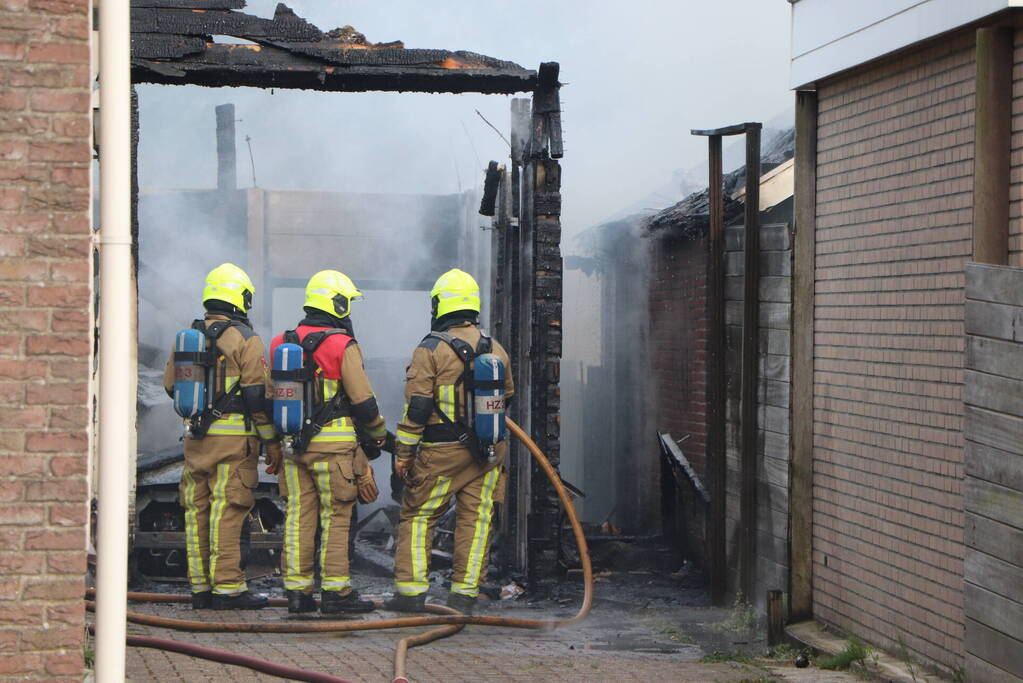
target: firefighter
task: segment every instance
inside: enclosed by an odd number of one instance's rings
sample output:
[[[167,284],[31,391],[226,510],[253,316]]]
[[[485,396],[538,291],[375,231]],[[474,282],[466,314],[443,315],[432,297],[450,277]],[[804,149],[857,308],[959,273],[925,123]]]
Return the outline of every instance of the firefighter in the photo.
[[[415,349],[406,373],[405,412],[396,433],[395,473],[406,482],[401,505],[399,536],[395,558],[395,598],[387,606],[398,611],[423,611],[428,584],[430,550],[435,525],[454,497],[456,510],[452,584],[446,605],[471,615],[487,568],[492,515],[495,503],[503,502],[506,485],[504,462],[508,442],[499,442],[491,459],[477,457],[460,439],[466,427],[466,392],[463,380],[467,367],[444,336],[463,340],[476,349],[481,348],[481,339],[490,342],[479,329],[480,295],[478,284],[470,274],[454,268],[441,276],[431,290],[432,312],[431,333]],[[514,390],[507,352],[494,340],[491,351],[505,364],[504,400],[512,397]]]
[[[264,344],[247,319],[255,289],[248,275],[238,266],[226,262],[208,273],[203,294],[205,317],[192,325],[206,333],[208,349],[216,350],[209,363],[212,386],[207,389],[207,404],[213,406],[185,423],[188,437],[184,439],[184,465],[179,488],[181,504],[185,511],[186,548],[193,609],[260,609],[268,603],[266,597],[249,592],[241,565],[240,538],[243,522],[254,505],[254,492],[258,483],[257,467],[261,443],[266,447],[269,472],[279,465],[282,450],[267,411],[270,384],[264,357]],[[175,380],[175,355],[173,351],[165,369],[164,386],[172,397]]]
[[[362,296],[350,278],[336,270],[324,270],[312,276],[307,285],[304,304],[305,317],[294,330],[274,337],[270,356],[284,342],[315,344],[314,348],[305,344],[306,367],[313,367],[311,421],[315,428],[298,436],[304,441],[285,457],[279,482],[281,494],[286,499],[285,540],[282,560],[289,613],[314,612],[314,565],[319,562],[321,597],[320,612],[327,614],[368,612],[374,609],[373,603],[362,599],[352,586],[349,568],[349,533],[355,502],[372,503],[378,494],[370,463],[358,442],[357,429],[378,447],[385,441],[386,427],[364,367],[361,351],[355,339],[350,314],[352,299]],[[318,558],[314,558],[316,529],[321,530]]]

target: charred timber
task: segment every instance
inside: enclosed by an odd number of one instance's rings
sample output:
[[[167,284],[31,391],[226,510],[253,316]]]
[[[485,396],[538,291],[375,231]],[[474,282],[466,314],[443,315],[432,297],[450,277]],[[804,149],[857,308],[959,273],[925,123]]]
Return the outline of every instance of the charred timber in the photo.
[[[200,36],[219,35],[233,36],[251,40],[262,38],[290,41],[320,41],[324,34],[315,26],[298,16],[283,4],[279,4],[273,18],[268,19],[231,11],[163,8],[151,9],[133,7],[131,14],[131,30],[134,35],[142,33],[196,35]]]
[[[349,92],[383,91],[408,92],[511,94],[531,90],[533,78],[529,75],[495,73],[488,70],[465,69],[456,71],[418,68],[402,68],[362,67],[344,68],[313,66],[270,69],[264,66],[218,65],[162,62],[135,59],[133,63],[133,80],[137,83],[152,83],[170,85],[197,85],[211,87],[254,87]]]
[[[405,49],[401,42],[371,44],[351,26],[324,32],[280,4],[272,20],[223,9],[204,9],[214,0],[162,0],[155,6],[135,4],[132,13],[133,81],[163,84],[309,89],[331,91],[403,91],[502,94],[543,91],[553,132],[560,139],[557,69],[553,62],[541,66],[543,77],[514,63],[471,52],[428,49]],[[213,36],[234,36],[256,44],[215,43]]]
[[[223,10],[234,9],[243,9],[246,5],[246,0],[132,0],[131,5],[132,9],[139,8],[159,8],[196,9],[219,9]]]

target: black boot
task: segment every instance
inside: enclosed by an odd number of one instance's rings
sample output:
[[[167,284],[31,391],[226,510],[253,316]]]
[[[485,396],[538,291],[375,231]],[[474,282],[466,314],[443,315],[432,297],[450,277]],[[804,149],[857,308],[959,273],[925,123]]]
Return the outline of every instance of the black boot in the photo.
[[[192,609],[195,610],[212,608],[212,591],[204,591],[202,592],[194,592],[191,596]]]
[[[295,590],[288,590],[286,593],[288,601],[288,613],[306,613],[316,611],[318,606],[315,599],[311,594]]]
[[[458,611],[466,616],[472,616],[478,598],[466,595],[458,593],[450,592],[446,602],[447,606]]]
[[[355,613],[361,613],[372,612],[375,608],[374,603],[370,601],[361,599],[357,591],[353,590],[343,595],[336,591],[329,591],[325,590],[321,592],[321,599],[320,610],[322,614]]]
[[[241,593],[232,595],[227,595],[213,594],[212,608],[216,610],[251,610],[260,609],[266,607],[268,603],[267,597],[262,595],[252,593],[247,590]]]
[[[397,594],[385,603],[385,609],[392,611],[407,612],[421,612],[425,611],[424,606],[425,605],[426,593],[416,595],[407,595]]]

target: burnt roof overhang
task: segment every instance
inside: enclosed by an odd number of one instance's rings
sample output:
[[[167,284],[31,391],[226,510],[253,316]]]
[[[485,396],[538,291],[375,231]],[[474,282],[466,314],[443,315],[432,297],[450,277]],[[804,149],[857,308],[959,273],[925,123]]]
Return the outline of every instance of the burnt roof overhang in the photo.
[[[132,76],[135,83],[216,86],[241,86],[359,92],[366,91],[407,91],[411,92],[509,94],[534,91],[538,84],[538,73],[510,62],[466,51],[406,49],[401,42],[374,44],[350,27],[324,32],[300,17],[281,2],[271,20],[234,11],[245,6],[244,0],[134,0],[132,7]],[[232,43],[215,42],[213,36],[229,36],[252,42]]]

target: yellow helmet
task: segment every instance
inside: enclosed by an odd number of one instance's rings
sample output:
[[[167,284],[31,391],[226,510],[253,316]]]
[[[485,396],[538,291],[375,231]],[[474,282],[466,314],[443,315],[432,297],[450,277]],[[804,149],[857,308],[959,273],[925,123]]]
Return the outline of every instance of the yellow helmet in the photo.
[[[351,279],[341,272],[334,270],[324,270],[313,275],[308,282],[306,289],[304,307],[316,309],[340,318],[348,316],[350,312],[350,304],[353,299],[363,296]]]
[[[470,310],[479,313],[481,307],[479,286],[471,275],[457,268],[448,271],[439,277],[431,290],[432,312],[434,318],[439,318],[449,313],[464,310]]]
[[[219,300],[232,305],[244,313],[248,312],[252,305],[255,288],[246,272],[236,265],[229,263],[224,263],[210,271],[206,277],[205,285],[203,293],[203,302],[211,300]]]

